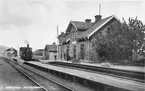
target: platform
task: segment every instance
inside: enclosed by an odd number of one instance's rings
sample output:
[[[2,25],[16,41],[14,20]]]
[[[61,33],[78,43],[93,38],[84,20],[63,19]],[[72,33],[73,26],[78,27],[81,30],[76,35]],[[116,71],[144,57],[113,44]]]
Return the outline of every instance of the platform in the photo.
[[[115,65],[111,65],[111,68],[116,69],[126,70],[130,71],[143,72],[145,73],[145,67],[131,66],[127,66]],[[42,63],[57,62],[56,61],[60,62],[73,63],[71,61],[59,60],[41,60]],[[84,65],[95,66],[102,67],[101,64],[95,63],[90,63],[80,62],[82,63],[78,63]]]
[[[145,91],[145,87],[144,89],[145,83],[138,82],[124,79],[115,77],[108,76],[106,75],[102,75],[100,74],[87,72],[73,69],[58,67],[46,64],[45,64],[38,62],[29,62],[27,63],[31,64],[41,67],[52,70],[62,73],[71,75],[77,77],[92,81],[95,82],[93,81],[100,83],[116,87],[125,89],[133,91]]]

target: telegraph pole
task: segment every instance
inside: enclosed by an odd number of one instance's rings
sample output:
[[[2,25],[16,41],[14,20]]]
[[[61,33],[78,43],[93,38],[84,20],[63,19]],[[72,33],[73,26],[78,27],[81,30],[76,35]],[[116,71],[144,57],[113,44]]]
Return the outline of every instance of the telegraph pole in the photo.
[[[59,48],[58,43],[59,45],[58,40],[58,25],[57,27],[57,61],[59,58]]]

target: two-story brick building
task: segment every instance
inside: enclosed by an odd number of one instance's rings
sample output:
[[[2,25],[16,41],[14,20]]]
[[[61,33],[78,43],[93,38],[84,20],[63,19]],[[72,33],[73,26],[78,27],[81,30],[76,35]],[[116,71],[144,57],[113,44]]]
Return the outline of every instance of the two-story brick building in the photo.
[[[60,59],[64,60],[68,56],[75,58],[79,58],[83,60],[89,60],[94,61],[99,59],[99,57],[98,53],[94,52],[92,48],[92,41],[95,37],[96,36],[100,33],[104,35],[108,34],[107,33],[106,31],[107,31],[110,24],[116,21],[119,21],[117,17],[114,15],[107,17],[102,19],[101,17],[103,16],[100,15],[96,15],[95,17],[95,21],[93,22],[91,22],[91,19],[86,19],[85,22],[77,21],[70,21],[70,22],[65,32],[60,35],[59,36],[59,55]]]

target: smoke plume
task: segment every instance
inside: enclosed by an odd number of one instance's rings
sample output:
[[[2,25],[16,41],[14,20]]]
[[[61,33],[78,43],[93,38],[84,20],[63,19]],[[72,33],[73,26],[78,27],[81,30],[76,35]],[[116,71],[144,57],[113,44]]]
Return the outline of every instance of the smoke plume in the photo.
[[[24,40],[25,45],[26,44],[29,44],[28,40]]]

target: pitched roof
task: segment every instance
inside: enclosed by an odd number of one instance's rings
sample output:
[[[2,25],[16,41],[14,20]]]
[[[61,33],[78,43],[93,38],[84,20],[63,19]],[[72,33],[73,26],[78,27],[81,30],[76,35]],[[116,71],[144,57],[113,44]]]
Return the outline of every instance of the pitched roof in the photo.
[[[116,18],[118,20],[116,17],[116,16],[113,15],[102,19],[96,23],[93,24],[92,27],[91,27],[86,31],[82,33],[79,37],[79,38],[86,37],[88,38],[97,31],[101,28],[107,23],[114,18]]]
[[[49,51],[47,52],[52,52],[57,51],[57,45],[53,45],[55,44],[51,45],[47,45],[45,46],[45,50]]]
[[[86,30],[84,31],[78,31],[77,36],[78,34],[77,38],[79,39],[80,38],[89,38],[91,36],[97,31],[105,25],[110,21],[115,18],[115,19],[119,21],[119,19],[114,15],[112,15],[108,17],[102,19],[96,23],[93,23],[89,22],[91,23],[79,21],[70,21],[70,22],[67,28],[66,33],[65,33],[61,36],[62,40],[62,42],[66,42],[70,37],[70,35],[67,35],[67,32],[71,30],[69,28],[72,26],[73,26],[78,30]]]
[[[65,37],[64,37],[62,42],[65,42],[70,40],[70,35],[69,35]]]
[[[85,29],[85,30],[91,27],[92,23],[88,23],[80,21],[70,21],[70,24],[71,22],[74,26],[75,27],[78,29]]]
[[[17,52],[17,50],[12,47],[6,50],[7,51],[13,51]]]
[[[39,49],[33,52],[33,53],[37,55],[39,55],[43,54],[44,49]]]
[[[44,49],[38,49],[38,51],[44,51]]]

